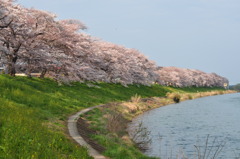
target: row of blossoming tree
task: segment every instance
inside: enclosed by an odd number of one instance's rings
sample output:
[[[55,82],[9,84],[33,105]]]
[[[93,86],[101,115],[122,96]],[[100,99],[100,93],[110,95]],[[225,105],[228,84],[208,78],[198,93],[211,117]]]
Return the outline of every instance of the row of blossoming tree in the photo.
[[[6,66],[5,72],[11,76],[15,76],[16,72],[20,72],[30,76],[32,72],[37,72],[41,73],[41,77],[47,76],[63,82],[78,81],[101,81],[115,83],[120,83],[124,85],[137,83],[140,84],[149,85],[156,82],[163,85],[171,84],[178,87],[195,86],[222,86],[228,80],[215,74],[207,74],[200,71],[175,68],[171,67],[161,68],[157,67],[155,63],[147,58],[137,50],[128,48],[100,40],[90,36],[82,32],[87,27],[78,20],[55,20],[56,16],[51,13],[34,9],[29,9],[16,4],[11,0],[0,0],[0,63]]]
[[[213,86],[221,87],[225,87],[229,84],[228,79],[225,78],[218,75],[214,73],[207,74],[207,73],[197,70],[181,68],[173,67],[159,67],[157,72],[160,76],[158,82],[163,85],[169,85],[177,87],[187,87],[191,86],[200,87],[215,87]]]

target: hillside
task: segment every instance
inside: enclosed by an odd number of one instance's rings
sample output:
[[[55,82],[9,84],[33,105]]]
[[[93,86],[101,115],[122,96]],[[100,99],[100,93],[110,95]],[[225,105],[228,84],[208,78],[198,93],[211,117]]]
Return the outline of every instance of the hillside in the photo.
[[[58,83],[48,79],[41,80],[36,78],[30,79],[23,77],[14,77],[0,75],[0,80],[0,158],[50,158],[73,158],[89,158],[87,152],[84,148],[80,148],[71,142],[66,134],[66,128],[65,121],[70,114],[87,107],[112,101],[126,100],[137,93],[145,97],[150,96],[164,95],[167,91],[159,86],[150,87],[142,86],[134,86],[124,87],[118,84],[108,84],[104,83],[94,84],[83,84],[75,83],[70,86],[64,85],[59,86]]]
[[[73,113],[84,108],[113,101],[129,100],[131,96],[137,94],[143,97],[161,96],[165,96],[167,92],[171,92],[171,90],[181,90],[187,92],[206,91],[210,89],[206,88],[198,88],[172,89],[158,85],[154,85],[151,87],[140,85],[129,85],[127,88],[119,84],[95,83],[74,83],[70,85],[61,85],[49,79],[44,79],[20,77],[13,77],[5,75],[0,75],[0,154],[0,158],[50,158],[73,158],[90,158],[87,154],[86,149],[78,146],[70,140],[67,134],[65,122],[68,116]]]

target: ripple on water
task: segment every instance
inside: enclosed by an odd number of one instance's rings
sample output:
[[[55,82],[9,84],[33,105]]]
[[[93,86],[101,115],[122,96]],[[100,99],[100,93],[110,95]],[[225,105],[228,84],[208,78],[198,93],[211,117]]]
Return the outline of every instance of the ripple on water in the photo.
[[[190,158],[196,155],[196,146],[200,146],[202,150],[206,144],[206,139],[209,134],[208,147],[213,144],[216,149],[216,145],[225,142],[226,144],[223,149],[218,158],[227,158],[229,159],[237,157],[240,152],[240,129],[239,125],[240,121],[240,94],[227,94],[229,95],[214,96],[187,101],[165,107],[161,107],[151,111],[133,120],[135,123],[142,121],[143,125],[151,132],[152,143],[150,144],[149,149],[146,153],[147,155],[165,158],[170,157],[165,154],[175,153],[174,156],[179,155],[178,153],[184,154]]]

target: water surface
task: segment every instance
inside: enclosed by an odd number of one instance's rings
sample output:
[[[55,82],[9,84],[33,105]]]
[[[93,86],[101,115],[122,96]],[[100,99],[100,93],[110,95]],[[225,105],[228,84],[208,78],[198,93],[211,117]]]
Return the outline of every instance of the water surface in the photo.
[[[227,158],[229,159],[239,157],[240,149],[240,93],[231,94],[207,97],[182,102],[178,104],[174,104],[152,110],[147,112],[133,120],[129,127],[133,127],[142,121],[143,127],[147,127],[147,130],[151,132],[150,135],[152,142],[149,146],[146,152],[147,155],[165,158],[184,158],[180,156],[186,156],[189,158],[196,158],[197,153],[195,145],[200,148],[201,154],[204,154],[205,147],[209,148],[208,149],[206,154],[210,152],[209,156],[213,156],[216,150],[218,145],[225,143],[223,148],[217,158]],[[206,146],[206,139],[209,134],[208,145]]]

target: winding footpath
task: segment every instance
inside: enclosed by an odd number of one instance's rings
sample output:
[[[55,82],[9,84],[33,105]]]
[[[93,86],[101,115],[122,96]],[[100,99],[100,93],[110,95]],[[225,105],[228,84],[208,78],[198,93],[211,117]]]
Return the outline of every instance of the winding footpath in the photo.
[[[84,140],[84,138],[79,134],[77,126],[78,118],[79,120],[80,115],[85,113],[95,108],[101,107],[105,105],[98,105],[96,106],[95,106],[84,109],[69,117],[67,126],[68,126],[69,135],[80,145],[87,148],[90,156],[94,157],[94,159],[108,159],[108,158],[102,155]],[[234,93],[232,92],[227,92],[230,93]],[[210,95],[206,95],[204,96],[208,96]]]
[[[80,145],[87,148],[88,150],[89,155],[93,157],[95,158],[93,159],[107,159],[106,157],[102,155],[97,151],[90,146],[83,138],[79,133],[77,129],[77,122],[79,118],[80,115],[85,113],[95,108],[101,107],[104,105],[96,105],[98,106],[94,106],[89,108],[84,109],[69,117],[68,122],[68,127],[69,135]]]

